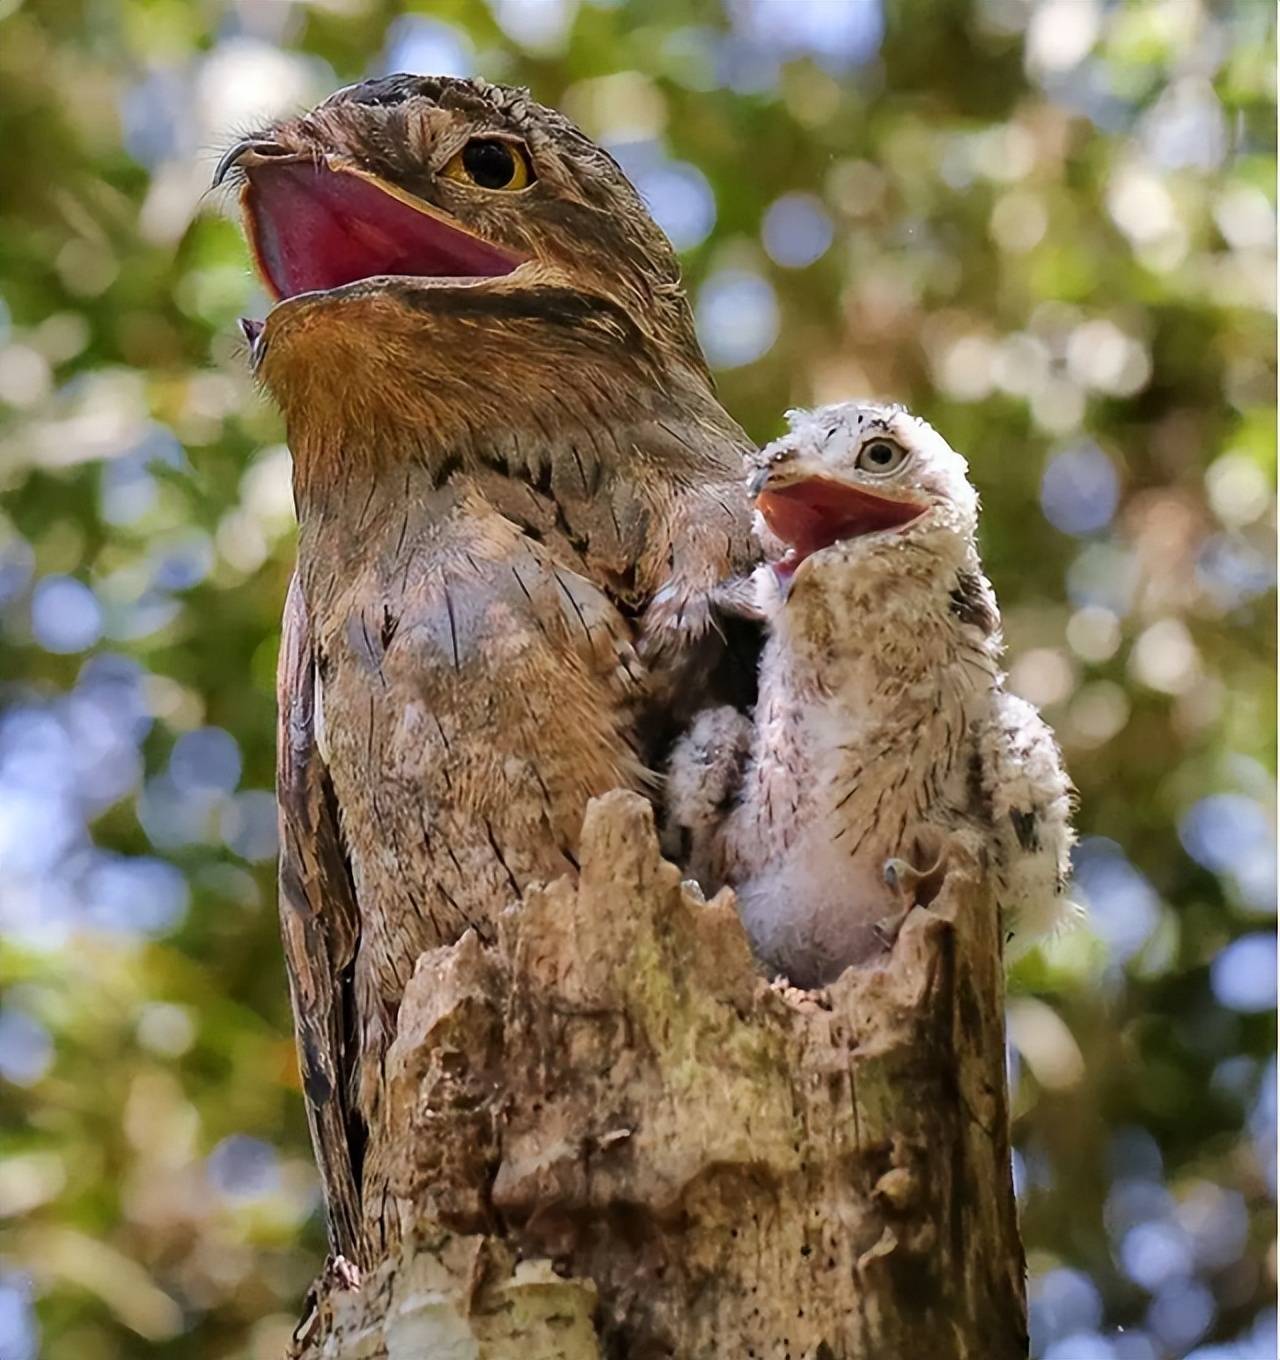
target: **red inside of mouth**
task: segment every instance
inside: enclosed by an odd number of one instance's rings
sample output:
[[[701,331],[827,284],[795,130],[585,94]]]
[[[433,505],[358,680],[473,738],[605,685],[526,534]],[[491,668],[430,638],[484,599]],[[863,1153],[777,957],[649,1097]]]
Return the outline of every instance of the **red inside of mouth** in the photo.
[[[269,287],[278,298],[333,288],[365,278],[386,275],[479,278],[507,275],[521,262],[520,258],[413,208],[361,176],[298,162],[252,168],[245,201],[260,268]]]
[[[925,507],[917,503],[880,497],[863,488],[817,477],[760,492],[755,503],[772,532],[793,549],[778,567],[788,577],[805,558],[836,543],[878,531],[901,527],[924,514]]]

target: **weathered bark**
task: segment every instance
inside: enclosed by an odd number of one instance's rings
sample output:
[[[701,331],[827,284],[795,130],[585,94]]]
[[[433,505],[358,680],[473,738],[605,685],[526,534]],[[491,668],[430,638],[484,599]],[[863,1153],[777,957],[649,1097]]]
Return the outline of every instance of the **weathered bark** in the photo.
[[[389,1112],[402,1156],[396,1187],[416,1228],[399,1253],[369,1274],[358,1292],[331,1285],[301,1353],[308,1360],[444,1357],[526,1360],[726,1356],[802,1360],[1013,1360],[1026,1354],[1023,1264],[1011,1184],[997,924],[976,863],[960,855],[931,909],[913,911],[884,966],[849,972],[823,995],[781,991],[758,978],[728,894],[706,905],[681,886],[679,871],[659,857],[649,806],[635,795],[613,794],[592,804],[583,833],[581,881],[529,892],[489,950],[473,936],[422,957],[405,996],[389,1065]]]

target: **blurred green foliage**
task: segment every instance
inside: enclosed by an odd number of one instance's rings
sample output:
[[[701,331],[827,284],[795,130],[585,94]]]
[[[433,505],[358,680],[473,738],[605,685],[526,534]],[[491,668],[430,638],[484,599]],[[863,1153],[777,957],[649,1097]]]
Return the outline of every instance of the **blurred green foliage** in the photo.
[[[725,404],[759,440],[778,432],[786,406],[866,393],[906,400],[968,455],[985,504],[984,556],[1005,608],[1013,685],[1045,707],[1081,792],[1079,878],[1094,924],[1021,964],[1010,989],[1018,1171],[1032,1279],[1034,1351],[1053,1360],[1275,1357],[1274,766],[1275,161],[1274,14],[1269,5],[1182,0],[860,0],[438,0],[422,15],[382,0],[0,0],[0,965],[0,1358],[277,1357],[323,1247],[276,937],[271,834],[275,630],[293,549],[282,429],[246,376],[234,319],[266,310],[231,211],[204,193],[217,152],[246,124],[383,69],[450,66],[529,86],[612,146],[676,238]]]

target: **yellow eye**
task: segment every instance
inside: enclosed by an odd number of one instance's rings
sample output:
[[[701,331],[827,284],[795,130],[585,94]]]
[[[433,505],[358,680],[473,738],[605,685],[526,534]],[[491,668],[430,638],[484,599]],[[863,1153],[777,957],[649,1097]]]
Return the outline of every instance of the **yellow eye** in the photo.
[[[445,165],[441,173],[446,178],[491,190],[521,190],[532,182],[534,177],[527,153],[522,146],[502,139],[477,137],[471,140]]]

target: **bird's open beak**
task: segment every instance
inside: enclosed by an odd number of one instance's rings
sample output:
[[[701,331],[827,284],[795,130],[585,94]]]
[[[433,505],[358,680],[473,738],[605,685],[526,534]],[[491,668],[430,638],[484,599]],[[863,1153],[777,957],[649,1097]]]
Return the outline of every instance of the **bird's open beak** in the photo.
[[[928,507],[918,501],[881,492],[815,470],[813,462],[792,458],[776,461],[756,471],[748,482],[757,508],[773,534],[791,549],[778,566],[789,583],[799,565],[813,554],[837,543],[881,531],[901,528],[923,515]]]
[[[213,175],[215,186],[224,182],[234,168],[243,172],[242,208],[258,269],[272,295],[280,300],[308,292],[325,291],[366,278],[404,276],[465,281],[505,276],[524,262],[525,256],[481,238],[435,207],[379,177],[336,156],[314,157],[265,140],[247,140],[228,150]]]

